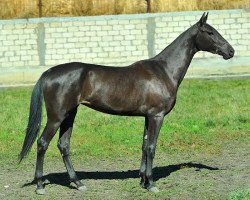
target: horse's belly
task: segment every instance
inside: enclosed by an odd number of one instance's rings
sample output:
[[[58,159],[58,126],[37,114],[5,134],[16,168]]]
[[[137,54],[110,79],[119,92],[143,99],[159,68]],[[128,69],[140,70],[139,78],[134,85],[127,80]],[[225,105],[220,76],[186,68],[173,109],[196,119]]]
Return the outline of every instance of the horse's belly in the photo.
[[[106,95],[102,95],[94,96],[90,99],[82,101],[81,103],[93,109],[106,113],[120,115],[142,115],[144,114],[140,108],[141,107],[138,98],[121,95],[119,97],[114,95],[110,95],[104,94]]]

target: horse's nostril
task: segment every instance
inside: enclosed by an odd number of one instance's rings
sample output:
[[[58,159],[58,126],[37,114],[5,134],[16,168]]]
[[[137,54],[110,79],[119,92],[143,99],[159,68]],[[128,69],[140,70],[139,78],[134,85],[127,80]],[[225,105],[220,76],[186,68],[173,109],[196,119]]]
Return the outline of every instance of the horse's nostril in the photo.
[[[232,57],[234,54],[234,49],[230,49],[229,52],[229,53]]]

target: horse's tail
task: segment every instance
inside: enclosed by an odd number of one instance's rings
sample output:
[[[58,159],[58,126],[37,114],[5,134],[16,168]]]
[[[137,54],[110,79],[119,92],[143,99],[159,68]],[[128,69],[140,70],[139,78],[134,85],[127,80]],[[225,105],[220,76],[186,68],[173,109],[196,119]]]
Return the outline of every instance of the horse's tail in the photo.
[[[23,145],[22,149],[19,155],[19,164],[22,160],[28,153],[31,148],[37,137],[41,126],[42,117],[42,113],[43,93],[43,87],[44,77],[43,74],[37,82],[33,89],[31,98],[30,107],[29,117],[28,124],[26,130],[26,134]]]

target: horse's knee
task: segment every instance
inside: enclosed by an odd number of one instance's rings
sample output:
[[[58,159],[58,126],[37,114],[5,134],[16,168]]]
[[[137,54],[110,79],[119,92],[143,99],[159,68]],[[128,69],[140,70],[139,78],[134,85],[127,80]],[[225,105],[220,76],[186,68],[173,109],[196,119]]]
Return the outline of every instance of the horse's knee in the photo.
[[[153,159],[155,155],[155,146],[153,145],[149,145],[147,149],[147,152],[148,156],[151,156],[149,157]]]

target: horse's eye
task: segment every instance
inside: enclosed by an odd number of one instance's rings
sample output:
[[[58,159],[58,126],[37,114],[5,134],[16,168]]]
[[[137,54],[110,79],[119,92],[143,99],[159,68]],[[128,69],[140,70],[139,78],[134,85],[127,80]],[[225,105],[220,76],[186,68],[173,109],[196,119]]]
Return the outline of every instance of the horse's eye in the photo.
[[[213,35],[213,32],[208,32],[209,35]]]

